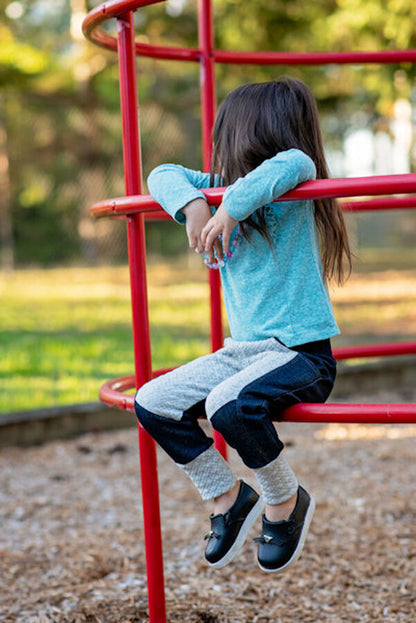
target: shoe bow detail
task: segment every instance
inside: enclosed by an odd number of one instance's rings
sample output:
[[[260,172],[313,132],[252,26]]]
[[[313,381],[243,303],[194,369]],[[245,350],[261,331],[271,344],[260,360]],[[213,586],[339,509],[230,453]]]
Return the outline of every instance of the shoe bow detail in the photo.
[[[219,513],[210,516],[211,525],[210,530],[205,537],[207,543],[205,551],[205,557],[207,561],[212,567],[217,569],[221,568],[233,560],[242,547],[250,529],[255,521],[261,513],[264,506],[263,502],[257,493],[248,485],[241,480],[238,496],[232,507],[224,514]]]
[[[262,535],[254,540],[258,542],[258,563],[261,569],[267,572],[276,572],[281,571],[297,560],[301,554],[306,536],[313,514],[315,505],[313,499],[303,488],[299,486],[297,501],[295,507],[287,521],[281,521],[275,522],[269,521],[263,514],[263,526]]]

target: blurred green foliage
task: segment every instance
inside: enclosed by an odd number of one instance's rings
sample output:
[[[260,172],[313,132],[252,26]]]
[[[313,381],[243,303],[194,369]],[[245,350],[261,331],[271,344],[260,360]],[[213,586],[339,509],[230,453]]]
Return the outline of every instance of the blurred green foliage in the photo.
[[[126,255],[123,229],[112,223],[92,223],[88,210],[93,201],[124,194],[116,56],[87,42],[81,34],[82,19],[86,11],[99,3],[76,0],[0,0],[0,158],[9,165],[0,169],[0,189],[1,245],[10,251],[2,256],[3,268],[14,259],[19,266],[34,263],[44,265],[83,260],[87,262],[118,261]],[[244,50],[317,51],[322,50],[372,50],[416,47],[416,6],[412,0],[319,0],[300,2],[296,0],[256,0],[247,4],[231,0],[213,0],[215,16],[215,43],[217,48]],[[217,68],[217,92],[219,100],[232,88],[243,82],[268,79],[287,71],[307,81],[319,100],[327,146],[337,149],[347,131],[355,124],[372,123],[380,115],[391,117],[394,101],[400,97],[409,98],[415,79],[415,68],[408,64],[382,66],[266,67],[224,65]],[[191,63],[169,62],[138,58],[143,165],[145,176],[158,162],[171,160],[193,166],[200,166],[200,114],[198,65]],[[156,44],[198,47],[196,0],[170,0],[139,10],[135,16],[138,39]],[[151,224],[148,228],[148,244],[154,252],[177,253],[185,239],[179,228],[171,227],[167,240],[163,224]]]

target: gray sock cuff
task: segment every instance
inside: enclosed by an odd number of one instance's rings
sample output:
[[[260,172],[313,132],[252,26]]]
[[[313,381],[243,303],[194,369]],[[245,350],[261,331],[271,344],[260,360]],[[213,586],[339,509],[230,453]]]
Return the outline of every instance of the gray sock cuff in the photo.
[[[277,458],[265,466],[253,470],[257,478],[262,494],[262,496],[266,504],[279,504],[291,498],[297,492],[298,486],[297,478],[287,462],[285,457],[280,454]]]
[[[184,470],[198,489],[203,500],[209,500],[217,497],[230,490],[236,482],[236,478],[228,464],[214,446],[210,446],[207,450],[202,453],[190,462],[184,465],[178,464],[179,467]]]

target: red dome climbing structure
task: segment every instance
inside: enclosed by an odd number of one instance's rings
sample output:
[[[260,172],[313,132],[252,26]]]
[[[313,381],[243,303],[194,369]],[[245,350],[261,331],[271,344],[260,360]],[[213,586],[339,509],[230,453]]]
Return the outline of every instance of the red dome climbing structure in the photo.
[[[326,53],[240,52],[215,50],[213,42],[212,0],[198,0],[198,26],[199,44],[197,49],[177,48],[135,43],[133,14],[136,9],[165,0],[110,0],[93,9],[83,21],[84,35],[94,43],[118,53],[124,163],[126,196],[102,201],[93,206],[91,211],[94,216],[125,216],[127,225],[131,290],[135,375],[109,381],[100,389],[100,397],[104,402],[132,411],[134,397],[125,390],[139,387],[153,376],[165,372],[152,370],[147,296],[144,221],[145,213],[168,219],[150,196],[142,194],[142,186],[136,66],[136,55],[199,63],[201,80],[202,134],[204,170],[209,170],[211,154],[211,134],[215,113],[215,63],[287,65],[351,64],[416,62],[416,50],[397,51]],[[278,200],[332,197],[377,197],[342,204],[347,211],[416,208],[416,174],[311,181],[303,184]],[[139,439],[150,622],[164,623],[166,619],[156,455],[154,442],[140,426]],[[283,419],[288,421],[327,422],[403,423],[416,422],[416,404],[299,404],[286,410]],[[351,347],[335,349],[334,353],[337,359],[387,356],[416,353],[416,342]],[[220,348],[223,342],[219,272],[210,270],[209,274],[211,318],[211,345],[213,350]],[[224,189],[206,189],[205,194],[212,205],[219,205]],[[100,28],[109,19],[117,19],[117,38]],[[226,449],[221,438],[216,436],[216,445],[225,455]]]

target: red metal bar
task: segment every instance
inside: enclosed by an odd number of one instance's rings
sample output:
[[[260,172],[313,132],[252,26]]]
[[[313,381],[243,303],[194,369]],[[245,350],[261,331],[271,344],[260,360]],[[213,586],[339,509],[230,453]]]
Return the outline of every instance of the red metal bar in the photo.
[[[405,342],[401,343],[395,343],[379,344],[363,345],[334,348],[334,355],[337,360],[343,360],[355,358],[359,358],[378,357],[399,355],[416,354],[416,342]]]
[[[215,69],[213,57],[213,33],[212,10],[210,0],[198,0],[198,26],[200,53],[200,85],[201,95],[203,167],[206,172],[210,170],[212,151],[212,129],[214,124],[216,108],[215,81]],[[222,324],[220,279],[218,271],[209,270],[211,313],[211,345],[213,352],[223,346],[223,329]]]
[[[416,403],[373,404],[353,403],[348,404],[320,403],[301,403],[288,408],[275,419],[281,421],[304,422],[315,422],[328,423],[332,422],[343,423],[390,423],[402,424],[416,423]],[[116,404],[125,410],[134,411],[134,397],[129,395],[122,397],[121,392],[134,387],[134,375],[107,382],[102,388],[99,398],[108,404]]]
[[[203,167],[206,172],[210,170],[212,150],[212,129],[214,124],[216,107],[215,80],[213,24],[211,0],[198,0],[198,31],[200,54],[200,81],[202,124]],[[223,346],[222,304],[220,278],[218,271],[209,270],[210,302],[211,319],[210,324],[211,347],[214,352]],[[214,444],[219,451],[226,459],[227,453],[226,443],[220,434],[214,431]]]
[[[318,180],[307,182],[279,198],[278,201],[291,201],[299,199],[309,199],[331,197],[358,197],[368,195],[377,195],[409,193],[416,193],[416,174],[405,174],[403,175],[363,177],[338,179]],[[126,215],[138,212],[156,212],[161,210],[160,205],[155,202],[150,195],[137,195],[135,196],[114,198],[97,202],[91,209],[91,213],[96,217]],[[398,197],[387,196],[377,200],[365,200],[350,202],[343,204],[346,210],[353,211],[379,209],[399,209],[416,207],[416,196]],[[212,205],[220,205],[225,188],[201,189]]]
[[[416,354],[416,342],[391,343],[380,344],[360,345],[335,348],[333,352],[335,357],[338,361],[342,360],[375,357],[395,356],[400,355]],[[115,405],[124,410],[133,410],[133,404],[134,400],[133,396],[124,395],[124,392],[135,387],[134,376],[126,376],[111,380],[104,384],[100,390],[100,399],[104,402],[111,405]],[[153,378],[170,370],[164,369],[162,370],[153,371]]]
[[[136,380],[135,375],[129,375],[127,376],[119,377],[105,382],[100,388],[99,393],[99,397],[101,401],[110,406],[115,406],[122,410],[134,411],[134,396],[123,393],[136,388]]]
[[[162,546],[155,442],[139,424],[138,429],[139,440],[144,527],[147,572],[149,615],[150,621],[163,623],[166,621]],[[118,19],[118,44],[120,79],[120,96],[122,123],[123,151],[126,191],[127,195],[139,194],[141,190],[141,164],[139,134],[137,84],[133,13],[131,11]],[[136,388],[140,386],[151,378],[151,353],[147,295],[144,220],[142,213],[127,217],[130,277],[133,324],[133,338]]]
[[[288,408],[277,419],[281,421],[306,422],[370,423],[416,423],[416,403],[388,404],[384,403],[374,404],[352,403],[348,404],[320,403],[302,403]],[[134,376],[118,378],[108,382],[101,388],[100,399],[109,404],[114,404],[126,410],[134,411],[134,397],[130,395],[124,396],[120,393],[134,387]]]
[[[138,196],[116,198],[100,201],[93,205],[90,210],[91,214],[96,217],[118,217],[141,212],[145,213],[145,218],[149,220],[171,220],[171,217],[154,201],[150,195],[136,195]],[[416,208],[416,195],[415,196],[397,197],[390,196],[377,199],[373,199],[357,200],[349,202],[341,200],[340,203],[345,211],[363,211],[380,210],[403,209],[412,209]],[[217,189],[214,189],[212,196],[209,190],[203,191],[210,200],[213,205],[219,205],[222,195],[217,195]]]
[[[300,200],[310,198],[335,198],[372,195],[387,195],[391,193],[416,193],[416,174],[403,174],[401,175],[388,175],[365,177],[343,178],[327,180],[316,180],[311,182],[307,182],[299,186],[294,190],[287,193],[279,198],[279,201],[289,201],[295,198]]]
[[[356,212],[361,211],[386,210],[397,209],[412,209],[416,208],[416,196],[410,196],[398,197],[384,197],[372,199],[349,201],[341,200],[340,203],[344,211],[352,211]]]
[[[198,30],[200,53],[200,81],[201,95],[202,117],[202,136],[203,158],[203,166],[205,171],[210,171],[212,148],[212,129],[214,124],[216,104],[215,85],[215,73],[213,49],[213,34],[212,13],[210,0],[198,0]]]
[[[349,201],[341,198],[340,204],[344,212],[384,211],[391,210],[416,209],[416,196],[408,195],[410,196],[396,197],[391,196],[373,199],[368,199]],[[149,212],[144,212],[145,221],[170,221],[171,217],[161,208],[149,208]],[[135,212],[135,207],[131,209]],[[140,212],[143,208],[138,208]],[[123,214],[118,217],[122,218]]]
[[[416,174],[403,174],[401,175],[390,175],[359,177],[328,179],[309,181],[299,185],[295,189],[288,192],[278,198],[278,201],[286,201],[327,198],[357,197],[374,195],[405,194],[416,193]],[[209,201],[214,205],[220,205],[225,188],[208,189],[203,191]]]
[[[96,45],[115,51],[117,50],[117,39],[103,31],[99,28],[104,22],[145,6],[155,4],[165,0],[109,0],[91,10],[84,19],[82,27],[84,36]]]
[[[314,52],[310,53],[286,52],[253,52],[217,50],[211,49],[212,60],[221,63],[268,65],[312,65],[335,64],[399,63],[416,61],[416,50],[400,50],[341,52]],[[83,23],[83,32],[85,37],[97,45],[115,51],[117,50],[117,39],[99,28],[104,22],[130,11],[134,11],[145,6],[155,4],[165,0],[110,0],[90,10]],[[137,54],[153,58],[198,62],[200,58],[200,50],[196,49],[136,43],[135,48]]]
[[[351,52],[311,52],[307,53],[289,52],[262,52],[226,51],[218,50],[214,53],[216,62],[225,63],[267,65],[314,65],[337,64],[358,64],[387,63],[416,62],[416,50],[392,50],[368,52],[363,51]]]
[[[411,63],[416,61],[416,50],[391,50],[367,52],[363,51],[347,52],[277,52],[273,51],[265,52],[256,52],[213,50],[214,59],[216,63],[231,64],[278,65],[305,65],[346,64]],[[143,43],[136,43],[136,52],[142,56],[167,60],[177,60],[195,62],[199,60],[199,49],[168,46],[161,46]]]
[[[167,46],[154,45],[137,42],[136,45],[136,53],[141,56],[165,60],[175,60],[193,62],[200,62],[201,56],[200,50],[197,48],[187,48]]]
[[[416,423],[416,403],[388,404],[333,404],[327,403],[323,404],[307,403],[302,403],[288,408],[283,414],[282,421],[301,422],[314,422],[329,423],[333,422],[342,423],[388,423],[405,424]]]
[[[313,65],[336,64],[362,64],[416,62],[416,50],[391,50],[367,52],[363,51],[349,52],[314,52],[310,53],[296,52],[254,52],[214,50],[213,57],[216,62],[230,64],[281,65]],[[112,36],[99,28],[104,22],[128,11],[138,9],[150,4],[155,4],[164,0],[111,0],[90,11],[85,20],[83,26],[84,35],[95,44],[113,51],[117,50],[117,40]],[[200,58],[198,49],[154,45],[141,43],[136,43],[136,53],[148,57],[160,59],[198,62]]]
[[[391,210],[416,209],[416,195],[408,195],[403,197],[395,196],[390,196],[372,199],[366,199],[350,201],[343,199],[340,200],[340,204],[344,211],[351,212]],[[149,208],[149,213],[145,213],[145,221],[162,221],[160,220],[168,221],[172,219],[163,209],[159,209],[155,208]]]
[[[351,52],[315,52],[310,53],[294,52],[244,52],[220,50],[213,50],[215,63],[228,64],[279,65],[314,66],[330,64],[381,64],[412,63],[416,61],[416,50],[393,50],[378,52],[365,52],[361,51]],[[199,62],[199,49],[168,46],[163,46],[141,43],[136,43],[136,53],[142,56],[166,60],[178,60],[192,62]]]
[[[416,50],[392,50],[368,52],[363,51],[349,52],[314,52],[310,53],[296,52],[254,52],[214,50],[213,56],[216,63],[227,64],[280,65],[294,65],[299,66],[335,64],[341,65],[346,64],[411,63],[416,61]],[[199,49],[168,46],[160,46],[142,43],[136,43],[136,52],[142,56],[167,60],[177,60],[195,62],[199,60]]]

